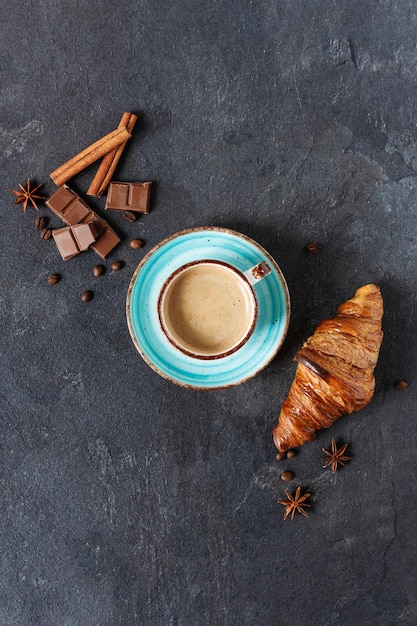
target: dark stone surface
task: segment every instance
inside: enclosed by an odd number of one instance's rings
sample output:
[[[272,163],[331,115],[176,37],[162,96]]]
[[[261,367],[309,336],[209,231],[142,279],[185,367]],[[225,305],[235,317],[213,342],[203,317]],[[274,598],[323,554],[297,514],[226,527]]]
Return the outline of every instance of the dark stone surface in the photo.
[[[154,626],[387,625],[417,623],[415,466],[417,460],[415,322],[417,303],[417,207],[416,4],[408,0],[218,2],[91,2],[52,0],[39,3],[1,1],[0,179],[1,183],[0,311],[1,394],[0,485],[0,626]],[[254,237],[276,258],[288,280],[293,309],[288,337],[280,354],[262,374],[239,387],[207,393],[182,389],[158,377],[142,360],[131,342],[125,320],[125,297],[130,278],[142,256],[164,237],[185,227],[223,225]],[[364,282],[378,282],[385,300],[384,341],[376,373],[376,394],[370,405],[355,416],[345,416],[287,462],[277,463],[270,433],[295,372],[292,356],[314,327]],[[9,192],[28,177],[42,183],[46,196],[55,191],[49,172],[117,125],[123,111],[137,111],[140,120],[117,171],[119,180],[153,181],[151,213],[131,225],[113,213],[109,219],[124,241],[106,263],[106,275],[94,279],[92,269],[99,259],[92,251],[63,263],[52,241],[43,241],[34,227],[35,211],[22,212]],[[281,470],[293,470],[292,489],[299,485],[313,493],[310,519],[283,520]],[[335,475],[321,468],[322,447],[329,447],[331,438],[350,442],[351,463]],[[94,165],[71,181],[74,189],[84,195],[96,169]],[[43,205],[40,212],[53,228],[62,225]],[[131,250],[129,240],[137,236],[147,241],[143,249]],[[79,297],[85,289],[93,289],[95,298],[86,305]],[[319,254],[305,254],[306,243],[320,242]],[[393,388],[398,377],[411,383],[403,393]],[[45,279],[57,271],[63,279],[53,287]],[[111,272],[111,262],[120,259],[126,264],[120,272]],[[104,198],[91,203],[102,215]]]

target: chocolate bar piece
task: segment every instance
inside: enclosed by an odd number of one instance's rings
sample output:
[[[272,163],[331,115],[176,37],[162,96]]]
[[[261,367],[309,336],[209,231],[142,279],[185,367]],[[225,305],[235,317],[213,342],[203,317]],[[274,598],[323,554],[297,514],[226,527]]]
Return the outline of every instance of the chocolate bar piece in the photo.
[[[99,216],[74,192],[68,186],[63,185],[44,203],[69,226],[74,226],[80,224],[92,224],[98,233],[95,242],[91,244],[91,248],[103,259],[107,257],[114,248],[121,240],[105,220]]]
[[[149,212],[149,207],[151,182],[138,183],[118,182],[111,182],[109,185],[106,203],[106,209],[137,212],[145,214]]]
[[[81,252],[77,245],[70,227],[65,227],[58,229],[53,229],[52,234],[54,240],[61,255],[64,260],[68,260]]]
[[[80,251],[84,251],[88,249],[90,245],[96,241],[96,231],[93,223],[83,223],[70,227],[73,235],[76,241],[78,247]]]
[[[106,229],[107,223],[96,215],[93,211],[92,214],[86,219],[84,223],[90,225],[92,232],[96,240],[103,234]]]
[[[87,223],[83,224],[78,224],[74,226],[69,226],[59,229],[55,229],[51,232],[62,258],[65,260],[69,259],[83,251],[87,250],[89,246],[96,241],[96,231],[93,223]]]

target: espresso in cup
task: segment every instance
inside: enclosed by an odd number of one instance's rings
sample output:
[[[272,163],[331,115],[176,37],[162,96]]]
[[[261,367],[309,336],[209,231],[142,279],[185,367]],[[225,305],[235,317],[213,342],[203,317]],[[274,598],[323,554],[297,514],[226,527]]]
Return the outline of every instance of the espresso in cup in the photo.
[[[174,272],[167,280],[161,292],[158,303],[158,313],[162,329],[170,342],[183,352],[196,358],[205,359],[215,359],[229,355],[244,345],[252,333],[257,318],[257,305],[254,292],[247,278],[236,269],[224,262],[208,260],[203,260],[187,264]]]

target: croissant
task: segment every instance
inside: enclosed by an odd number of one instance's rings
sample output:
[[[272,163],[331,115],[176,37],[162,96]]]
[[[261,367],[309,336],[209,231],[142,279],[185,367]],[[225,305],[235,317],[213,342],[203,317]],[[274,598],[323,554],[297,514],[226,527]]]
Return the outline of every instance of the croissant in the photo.
[[[294,360],[298,363],[295,377],[287,397],[282,405],[278,422],[273,431],[274,442],[277,449],[282,452],[315,439],[317,429],[330,427],[341,415],[358,411],[367,405],[374,395],[375,381],[373,372],[376,365],[383,336],[381,325],[383,313],[383,301],[379,287],[373,284],[367,284],[358,289],[353,298],[340,305],[335,317],[321,322],[315,332],[295,355]]]

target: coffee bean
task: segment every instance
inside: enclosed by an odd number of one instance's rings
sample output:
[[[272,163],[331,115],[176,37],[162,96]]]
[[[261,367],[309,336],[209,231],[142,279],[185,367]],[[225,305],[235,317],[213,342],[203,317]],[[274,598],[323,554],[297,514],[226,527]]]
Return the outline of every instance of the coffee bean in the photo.
[[[305,246],[305,250],[309,253],[315,254],[319,252],[320,248],[320,245],[316,242],[311,242]]]
[[[280,452],[276,455],[276,459],[279,461],[281,461],[287,458],[287,453],[285,452]]]
[[[49,240],[51,238],[52,234],[52,230],[48,228],[45,228],[41,230],[41,238],[45,240]]]
[[[135,222],[137,218],[136,214],[134,212],[127,210],[123,212],[123,215],[126,220],[130,222]]]
[[[81,300],[84,302],[90,302],[93,297],[93,292],[89,290],[85,291],[81,294]]]
[[[93,274],[95,277],[99,277],[103,275],[105,272],[105,267],[102,265],[97,265],[93,267]]]
[[[291,449],[287,451],[287,458],[290,459],[294,458],[296,455],[296,454],[295,450]]]
[[[133,249],[138,249],[142,248],[144,244],[143,240],[139,239],[140,238],[135,238],[130,241],[130,247]]]
[[[50,275],[47,280],[50,285],[54,285],[58,283],[60,281],[61,277],[60,275],[55,273],[55,274]]]
[[[409,384],[406,380],[400,379],[395,384],[395,388],[398,390],[403,391],[407,389],[409,385]]]
[[[34,222],[35,226],[36,229],[41,230],[45,228],[46,223],[46,219],[43,217],[37,217]]]
[[[294,479],[294,474],[290,471],[287,470],[287,471],[282,472],[280,478],[285,482],[289,482]]]
[[[124,265],[125,264],[121,261],[116,261],[112,263],[111,267],[113,271],[118,271],[122,269]]]

